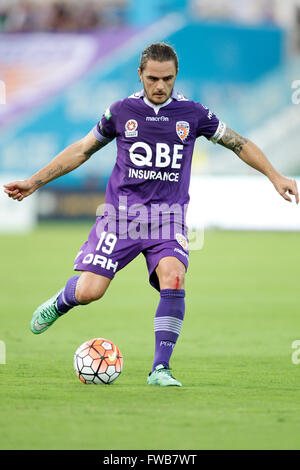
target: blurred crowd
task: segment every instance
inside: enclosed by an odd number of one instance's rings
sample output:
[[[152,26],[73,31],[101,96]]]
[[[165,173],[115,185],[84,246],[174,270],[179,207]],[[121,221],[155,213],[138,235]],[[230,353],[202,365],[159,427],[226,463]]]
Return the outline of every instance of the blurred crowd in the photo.
[[[255,24],[266,23],[278,25],[289,29],[294,27],[297,22],[297,16],[300,11],[300,0],[190,0],[190,8],[193,16],[199,19],[222,20],[248,24]]]
[[[0,0],[0,31],[5,32],[50,31],[85,31],[92,30],[107,26],[118,26],[127,22],[126,12],[129,4],[134,5],[133,0]],[[300,28],[300,0],[186,0],[182,2],[182,13],[189,12],[194,19],[205,20],[230,21],[247,24],[257,24],[264,23],[275,24],[287,29]],[[135,0],[139,2],[152,2],[152,7],[167,13],[180,3],[174,0]]]
[[[127,0],[0,0],[0,32],[7,32],[48,31],[65,31],[69,32],[86,31],[97,29],[102,27],[120,25],[125,23]]]

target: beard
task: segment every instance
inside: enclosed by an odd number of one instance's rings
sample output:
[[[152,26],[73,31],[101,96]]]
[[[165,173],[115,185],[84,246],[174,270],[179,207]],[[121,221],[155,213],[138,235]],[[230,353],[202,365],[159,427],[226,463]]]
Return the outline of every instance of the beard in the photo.
[[[173,91],[173,87],[172,90],[168,93],[164,92],[160,93],[149,94],[145,88],[144,86],[144,93],[148,100],[154,104],[162,104],[166,102],[171,96]]]

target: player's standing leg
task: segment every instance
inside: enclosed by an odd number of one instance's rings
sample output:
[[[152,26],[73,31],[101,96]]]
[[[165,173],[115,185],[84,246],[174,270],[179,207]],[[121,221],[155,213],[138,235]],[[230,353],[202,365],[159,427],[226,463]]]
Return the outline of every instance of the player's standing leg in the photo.
[[[80,275],[73,276],[67,281],[66,286],[57,293],[51,298],[38,307],[34,313],[31,322],[31,331],[35,334],[39,334],[45,331],[61,316],[68,312],[71,309],[78,305],[85,305],[102,297],[106,291],[110,283],[111,279],[91,272],[85,271]]]
[[[160,300],[158,308],[156,312],[154,324],[155,334],[155,354],[152,371],[149,375],[147,383],[153,385],[169,386],[170,385],[180,386],[183,385],[172,376],[169,367],[170,358],[180,333],[185,311],[185,303],[184,299],[185,295],[184,285],[185,267],[181,261],[174,257],[169,256],[161,259],[158,264],[156,271],[159,280],[160,288]]]

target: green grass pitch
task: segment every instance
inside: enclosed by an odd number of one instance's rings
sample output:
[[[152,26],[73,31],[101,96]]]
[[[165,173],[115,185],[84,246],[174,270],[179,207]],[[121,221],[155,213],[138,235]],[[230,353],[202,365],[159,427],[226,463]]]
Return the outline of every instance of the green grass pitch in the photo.
[[[117,275],[103,299],[86,307],[78,307],[59,320],[44,334],[35,337],[29,330],[30,319],[35,308],[59,289],[72,274],[73,259],[89,233],[90,224],[62,224],[40,225],[31,235],[0,236],[1,250],[1,309],[0,339],[6,343],[6,364],[0,364],[0,449],[152,449],[300,449],[300,366],[292,363],[292,342],[300,338],[300,266],[299,233],[206,232],[203,250],[191,253],[190,266],[186,281],[186,314],[181,335],[174,351],[171,364],[175,377],[184,383],[182,388],[160,388],[146,386],[146,378],[152,363],[154,343],[153,320],[159,296],[149,284],[145,262],[142,255]],[[104,337],[113,341],[120,347],[124,357],[123,373],[112,386],[83,385],[73,372],[73,353],[81,343],[95,337]]]

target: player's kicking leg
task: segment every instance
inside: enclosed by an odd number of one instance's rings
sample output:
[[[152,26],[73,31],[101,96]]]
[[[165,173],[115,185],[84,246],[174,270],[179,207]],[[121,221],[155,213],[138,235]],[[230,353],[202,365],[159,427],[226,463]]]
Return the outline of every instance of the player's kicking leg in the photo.
[[[159,280],[160,290],[160,301],[155,318],[155,354],[152,371],[147,378],[148,385],[169,386],[181,386],[182,384],[171,375],[169,363],[174,347],[179,336],[184,315],[185,307],[184,297],[185,297],[184,285],[185,267],[181,261],[174,257],[169,256],[161,259],[158,264],[156,271]]]
[[[40,334],[47,330],[55,321],[77,305],[85,305],[102,297],[110,284],[111,279],[94,273],[85,271],[80,275],[72,276],[68,281],[65,287],[63,288],[52,297],[38,307],[34,314],[33,314],[30,326],[31,330],[34,334]]]

